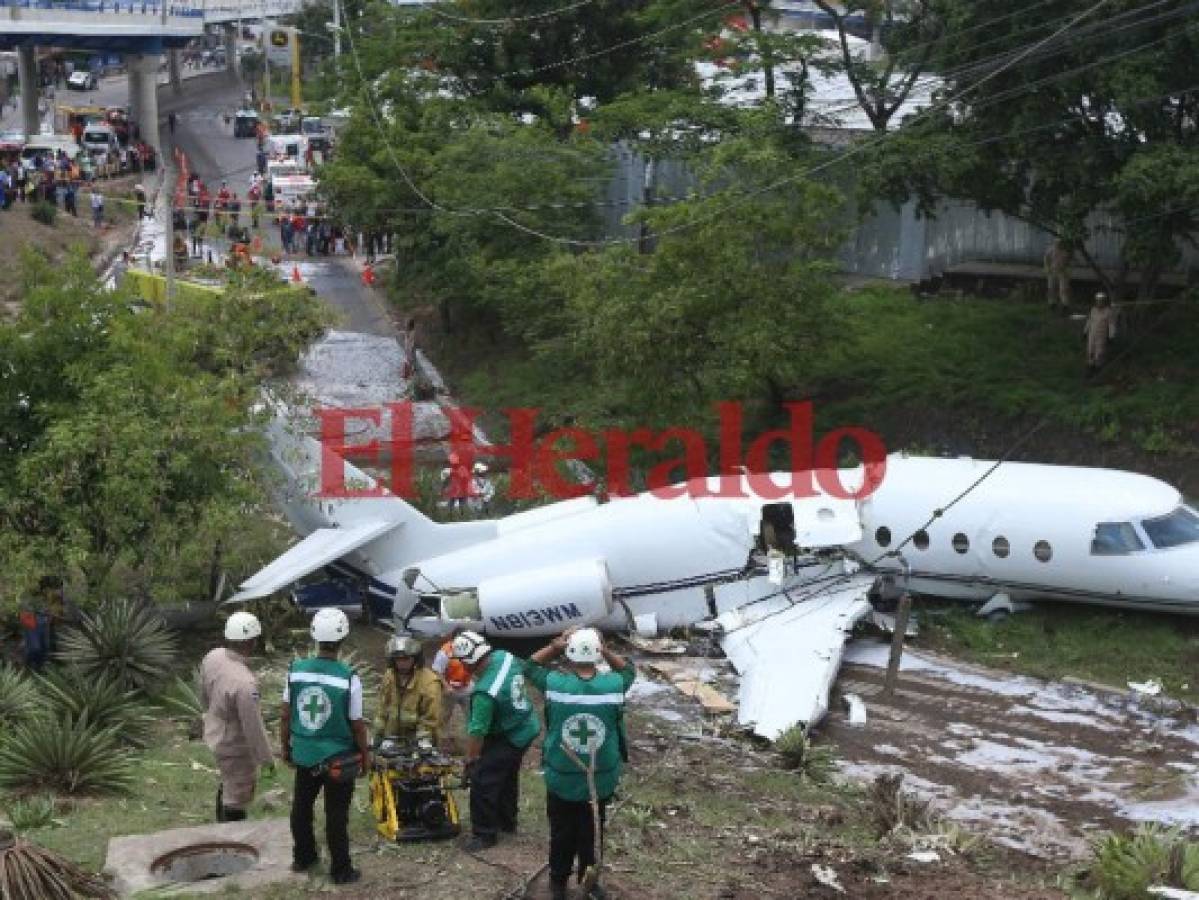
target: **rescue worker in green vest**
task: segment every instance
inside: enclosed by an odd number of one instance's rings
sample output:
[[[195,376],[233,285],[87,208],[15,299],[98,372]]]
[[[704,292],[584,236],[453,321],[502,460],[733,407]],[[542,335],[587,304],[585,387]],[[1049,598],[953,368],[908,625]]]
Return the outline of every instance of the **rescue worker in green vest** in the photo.
[[[419,641],[409,635],[396,635],[389,639],[386,649],[388,668],[384,676],[380,693],[379,706],[373,725],[375,741],[396,740],[407,743],[427,741],[433,746],[439,742],[442,711],[442,682],[433,671],[423,665],[423,654]]]
[[[566,899],[568,880],[577,860],[578,879],[582,881],[588,868],[596,865],[596,837],[602,843],[606,809],[616,789],[627,752],[623,713],[626,693],[635,679],[635,668],[626,659],[605,647],[598,631],[592,628],[569,629],[535,654],[526,663],[526,677],[545,697],[547,731],[542,750],[550,835],[549,871],[553,900]],[[564,669],[547,668],[553,660],[565,656]],[[596,883],[588,895],[593,898],[603,898],[602,888]],[[611,671],[601,672],[596,666],[603,659]],[[600,835],[595,834],[595,819],[599,819]],[[594,797],[589,782],[589,771],[594,787]]]
[[[340,646],[350,631],[348,617],[335,607],[318,610],[312,619],[311,634],[318,647],[318,655],[293,662],[284,689],[281,716],[281,743],[284,757],[296,770],[290,822],[293,839],[293,871],[302,872],[315,867],[319,857],[313,829],[313,808],[318,794],[324,789],[326,838],[330,855],[329,875],[334,884],[346,884],[358,881],[361,873],[351,865],[348,820],[355,781],[339,781],[330,773],[330,762],[357,752],[360,777],[369,771],[369,739],[363,715],[362,683],[349,666],[338,660]]]
[[[470,783],[471,839],[464,845],[468,853],[496,846],[499,831],[516,833],[519,790],[519,773],[525,752],[541,731],[540,718],[524,688],[524,662],[504,650],[494,649],[477,632],[465,631],[454,639],[452,647],[454,658],[460,660],[473,676],[465,767],[466,776]]]

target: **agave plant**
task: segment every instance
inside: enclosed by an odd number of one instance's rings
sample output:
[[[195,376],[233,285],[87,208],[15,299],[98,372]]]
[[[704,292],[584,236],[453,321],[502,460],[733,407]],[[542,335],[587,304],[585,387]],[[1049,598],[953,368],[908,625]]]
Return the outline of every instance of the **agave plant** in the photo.
[[[9,831],[0,831],[0,897],[16,900],[76,900],[81,897],[96,900],[110,900],[118,895],[101,878],[85,871],[58,854],[14,836]]]
[[[123,793],[132,786],[134,774],[132,765],[118,738],[119,726],[101,727],[92,723],[85,717],[44,717],[34,719],[7,731],[0,740],[0,788],[79,794]]]
[[[121,740],[133,744],[142,745],[151,721],[136,691],[126,689],[110,675],[88,678],[73,668],[59,668],[37,677],[48,712],[57,718],[82,719],[116,729]]]
[[[117,600],[106,604],[91,615],[83,614],[81,625],[64,633],[60,643],[59,659],[78,669],[87,679],[109,675],[126,688],[148,693],[165,682],[175,666],[178,649],[176,638],[156,612],[146,605],[128,600]]]
[[[831,777],[835,764],[835,758],[832,749],[826,745],[818,746],[813,743],[803,726],[796,724],[781,733],[775,742],[774,749],[780,755],[783,766],[788,769],[796,771],[802,778],[817,782],[827,782]]]
[[[1137,827],[1131,834],[1108,834],[1094,843],[1095,860],[1090,875],[1091,885],[1101,897],[1113,900],[1129,900],[1144,897],[1151,886],[1160,885],[1191,891],[1199,890],[1199,843],[1187,842],[1178,828],[1169,829],[1153,824],[1146,824]]]
[[[165,711],[171,718],[188,720],[200,718],[204,711],[200,700],[199,683],[199,672],[197,668],[189,679],[178,675],[153,696],[153,702]]]
[[[11,727],[29,719],[39,708],[37,692],[33,684],[18,670],[12,666],[0,664],[0,726]]]
[[[55,802],[52,796],[41,795],[14,802],[6,809],[6,815],[14,831],[20,833],[48,826],[54,822]]]

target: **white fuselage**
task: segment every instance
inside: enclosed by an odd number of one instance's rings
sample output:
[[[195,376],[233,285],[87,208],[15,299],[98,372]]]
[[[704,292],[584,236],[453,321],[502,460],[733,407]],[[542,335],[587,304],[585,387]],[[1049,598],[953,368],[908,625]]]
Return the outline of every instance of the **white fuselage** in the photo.
[[[919,593],[962,599],[983,599],[1003,592],[1015,599],[1056,599],[1151,610],[1199,614],[1199,540],[1185,540],[1194,517],[1177,490],[1154,478],[1115,470],[1005,462],[990,473],[994,462],[968,459],[933,459],[892,455],[879,490],[860,504],[864,539],[849,548],[883,568],[902,572],[904,563],[894,556],[881,556],[924,527],[938,509],[947,510],[900,551],[911,572],[911,589]],[[953,507],[949,503],[981,478],[981,482]]]
[[[988,461],[891,455],[877,491],[857,503],[820,498],[793,501],[799,547],[844,547],[882,570],[900,572],[910,566],[912,591],[951,598],[984,599],[1003,592],[1016,599],[1057,599],[1185,613],[1199,613],[1199,519],[1174,488],[1154,478],[1115,470],[1006,462],[996,467]],[[396,617],[405,617],[423,594],[470,591],[486,580],[575,562],[604,564],[614,596],[623,598],[632,614],[654,613],[663,628],[687,624],[778,591],[765,577],[745,577],[713,586],[711,576],[744,570],[756,543],[766,501],[753,496],[742,498],[680,496],[671,500],[644,495],[598,504],[590,498],[567,501],[501,519],[438,525],[392,495],[370,499],[322,499],[312,494],[319,472],[319,448],[313,441],[274,428],[271,453],[287,477],[281,503],[302,536],[320,529],[343,529],[371,521],[396,522],[396,528],[346,553],[334,566],[368,577],[371,591],[393,600]],[[362,472],[346,467],[351,477],[374,484]],[[405,574],[420,570],[411,590],[405,584]],[[624,609],[614,612],[612,625],[624,623]],[[853,472],[842,472],[845,485],[856,484]]]

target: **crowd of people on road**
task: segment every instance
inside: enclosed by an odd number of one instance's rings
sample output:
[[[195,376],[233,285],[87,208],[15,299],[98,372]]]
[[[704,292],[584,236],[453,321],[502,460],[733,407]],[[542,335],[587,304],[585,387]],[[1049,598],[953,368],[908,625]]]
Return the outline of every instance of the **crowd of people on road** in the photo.
[[[607,807],[616,791],[627,754],[624,715],[625,697],[635,678],[634,665],[607,646],[594,628],[568,628],[526,660],[494,646],[478,632],[458,629],[440,648],[431,667],[425,666],[423,645],[413,636],[398,634],[387,641],[386,667],[371,729],[365,714],[362,681],[341,652],[351,627],[346,614],[335,607],[317,610],[309,628],[317,653],[291,663],[282,694],[278,756],[295,771],[290,824],[293,843],[293,872],[309,872],[320,860],[312,822],[315,802],[323,792],[330,879],[335,885],[357,882],[362,875],[352,864],[348,829],[355,777],[371,773],[377,750],[395,741],[463,750],[463,782],[469,785],[470,834],[461,849],[472,854],[484,852],[518,829],[520,775],[525,755],[540,736],[549,830],[549,870],[552,898],[565,900],[572,874],[592,899],[605,896],[598,880]],[[249,612],[236,612],[226,621],[225,646],[209,651],[201,666],[204,739],[214,753],[220,774],[215,813],[219,822],[244,820],[253,799],[259,768],[273,769],[275,756],[261,713],[258,683],[248,663],[263,632],[259,620]],[[464,741],[450,735],[455,708],[466,713]],[[544,720],[526,687],[533,686],[544,700]]]

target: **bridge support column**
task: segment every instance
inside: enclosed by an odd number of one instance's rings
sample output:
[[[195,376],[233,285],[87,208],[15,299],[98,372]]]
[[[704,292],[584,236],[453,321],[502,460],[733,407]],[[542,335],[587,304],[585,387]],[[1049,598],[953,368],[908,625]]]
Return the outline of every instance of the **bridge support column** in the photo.
[[[18,58],[18,74],[23,131],[27,140],[40,132],[40,120],[38,78],[35,47],[31,46],[21,46],[17,48]]]
[[[143,80],[142,71],[135,62],[141,58],[135,54],[126,54],[124,58],[127,80],[129,120],[131,124],[136,124],[140,132],[142,125],[141,105],[143,88],[142,84]]]
[[[238,79],[240,72],[238,53],[239,37],[237,23],[227,23],[223,25],[226,54],[226,67],[232,78]]]
[[[180,60],[179,49],[170,49],[167,53],[169,78],[170,85],[173,93],[179,95],[182,91]]]
[[[136,120],[142,140],[151,145],[161,155],[162,148],[159,131],[157,94],[158,53],[148,54],[129,54],[127,61],[130,77],[130,88],[131,102],[136,95]]]

